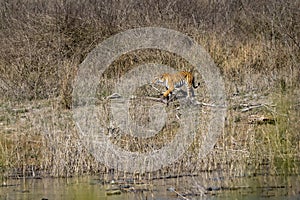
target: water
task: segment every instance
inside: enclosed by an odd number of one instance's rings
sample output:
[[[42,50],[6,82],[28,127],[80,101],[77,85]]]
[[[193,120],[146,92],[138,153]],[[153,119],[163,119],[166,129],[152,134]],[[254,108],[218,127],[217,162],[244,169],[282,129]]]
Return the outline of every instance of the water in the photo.
[[[238,177],[223,177],[204,173],[206,174],[195,176],[186,176],[175,178],[167,178],[148,181],[130,182],[119,182],[117,181],[113,184],[103,184],[99,177],[85,176],[87,177],[63,178],[24,179],[12,179],[6,180],[0,188],[0,199],[11,200],[40,200],[45,199],[54,200],[65,199],[80,200],[85,199],[89,200],[98,199],[121,200],[126,199],[157,199],[161,200],[170,199],[210,199],[214,200],[225,199],[246,199],[250,200],[259,199],[291,199],[300,199],[300,176],[295,175],[291,176],[256,176],[248,177],[244,176]],[[118,193],[113,195],[108,195],[114,192]]]

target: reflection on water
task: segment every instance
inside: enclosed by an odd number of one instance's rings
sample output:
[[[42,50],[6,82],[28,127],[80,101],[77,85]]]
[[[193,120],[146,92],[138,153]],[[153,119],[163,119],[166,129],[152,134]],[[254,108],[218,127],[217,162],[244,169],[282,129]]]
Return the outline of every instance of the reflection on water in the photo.
[[[7,180],[7,187],[1,187],[1,199],[7,199],[11,200],[16,199],[24,200],[35,199],[93,199],[100,199],[105,198],[105,193],[103,189],[94,181],[88,177],[84,178],[79,178],[57,179],[48,178],[42,179],[31,179],[11,180]]]
[[[257,176],[225,177],[215,174],[209,174],[205,173],[197,176],[186,176],[175,178],[156,179],[149,181],[142,181],[138,182],[130,181],[117,181],[113,184],[103,184],[99,177],[83,177],[59,179],[48,178],[40,179],[10,179],[3,183],[0,188],[0,199],[14,200],[49,199],[70,199],[74,200],[91,199],[108,199],[110,200],[133,199],[211,199],[215,200],[222,199],[247,199],[251,200],[258,199],[300,199],[300,176],[265,176],[261,175]]]

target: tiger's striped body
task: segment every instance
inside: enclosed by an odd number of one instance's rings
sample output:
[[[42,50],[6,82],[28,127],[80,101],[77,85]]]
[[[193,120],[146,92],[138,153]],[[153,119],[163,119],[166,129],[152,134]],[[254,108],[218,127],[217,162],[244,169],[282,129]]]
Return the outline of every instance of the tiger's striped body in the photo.
[[[167,90],[163,93],[163,97],[166,98],[167,98],[171,95],[174,90],[178,90],[180,88],[185,85],[187,89],[187,97],[189,98],[194,97],[194,92],[193,88],[197,88],[200,84],[195,85],[194,78],[194,77],[191,72],[181,71],[173,74],[165,73],[158,77],[154,79],[153,83],[160,84],[164,85],[165,86]]]

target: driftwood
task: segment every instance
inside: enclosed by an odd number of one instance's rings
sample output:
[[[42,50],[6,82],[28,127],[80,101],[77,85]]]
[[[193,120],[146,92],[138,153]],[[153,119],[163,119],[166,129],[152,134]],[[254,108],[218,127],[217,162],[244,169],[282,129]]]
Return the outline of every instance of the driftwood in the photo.
[[[106,97],[106,99],[115,99],[123,97],[121,95],[117,93],[113,93],[112,95]]]
[[[256,124],[260,125],[265,124],[275,124],[275,122],[276,122],[274,118],[272,117],[261,115],[250,115],[248,119],[248,123],[252,124]]]
[[[246,112],[256,108],[259,108],[265,106],[261,104],[257,104],[259,105],[253,105],[245,107],[246,108],[241,109],[241,112]]]
[[[163,103],[166,104],[167,104],[175,98],[175,96],[168,100],[162,98],[152,97],[140,97],[132,96],[128,99],[131,100],[140,99],[140,100],[144,99],[146,100],[150,100]],[[113,94],[105,98],[108,99],[119,99],[123,97],[121,95],[117,93],[113,93]]]
[[[243,107],[239,110],[241,110],[241,112],[246,112],[251,110],[254,109],[263,107],[269,109],[270,107],[274,107],[276,105],[272,105],[266,104],[258,103],[256,104],[241,104],[237,107]]]
[[[172,187],[167,189],[168,191],[176,193],[177,195],[183,199],[188,200],[189,200],[189,199],[185,197],[181,194],[175,190],[176,189]]]
[[[158,102],[169,105],[168,104],[175,99],[176,95],[173,95],[169,100],[161,98],[147,96],[145,97],[140,97],[132,96],[128,99],[130,100],[134,100],[136,99],[143,100],[149,100]],[[206,103],[197,101],[198,100],[191,100],[191,104],[200,106],[215,107],[219,107],[223,108],[226,106],[222,105],[218,105]],[[113,94],[107,97],[106,99],[119,99],[123,97],[121,95],[117,93],[113,93]],[[183,98],[182,96],[181,98]]]
[[[163,103],[167,103],[170,102],[161,98],[151,97],[143,97],[143,99],[151,100],[154,101]]]

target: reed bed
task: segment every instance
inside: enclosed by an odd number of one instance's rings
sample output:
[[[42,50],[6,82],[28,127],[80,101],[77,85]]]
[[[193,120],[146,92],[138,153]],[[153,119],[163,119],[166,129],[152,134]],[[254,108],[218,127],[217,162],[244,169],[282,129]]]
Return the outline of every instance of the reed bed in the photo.
[[[153,173],[151,177],[169,174],[191,174],[206,171],[222,170],[228,174],[240,175],[260,173],[276,174],[280,173],[291,174],[299,174],[300,138],[299,139],[300,79],[299,53],[300,43],[299,1],[224,1],[220,2],[200,1],[185,2],[149,1],[144,5],[131,1],[76,1],[9,1],[1,0],[0,5],[1,20],[0,43],[0,95],[0,167],[3,177],[33,177],[42,176],[65,177],[86,174],[108,174],[111,170],[99,163],[82,143],[72,117],[72,84],[77,72],[79,65],[96,45],[112,35],[131,28],[149,26],[171,28],[187,34],[207,50],[220,70],[225,81],[228,106],[225,128],[212,152],[204,158],[198,160],[197,153],[199,144],[196,140],[181,159],[171,165]],[[155,63],[167,65],[177,69],[194,70],[193,66],[179,56],[171,53],[153,49],[131,51],[121,56],[103,74],[97,92],[99,111],[103,113],[102,123],[107,123],[110,110],[104,99],[113,93],[113,85],[125,74],[136,66],[146,63]],[[150,150],[155,146],[159,148],[173,138],[178,125],[174,123],[166,127],[160,135],[145,141],[127,136],[115,134],[112,142],[128,150],[142,152]],[[157,91],[145,87],[136,92],[139,96],[157,95]],[[204,101],[209,99],[205,86],[196,91],[198,99]],[[196,79],[202,82],[201,74],[195,73]],[[120,171],[113,176],[129,176]],[[133,105],[132,109],[139,109],[138,105]],[[138,110],[144,115],[148,111]]]

